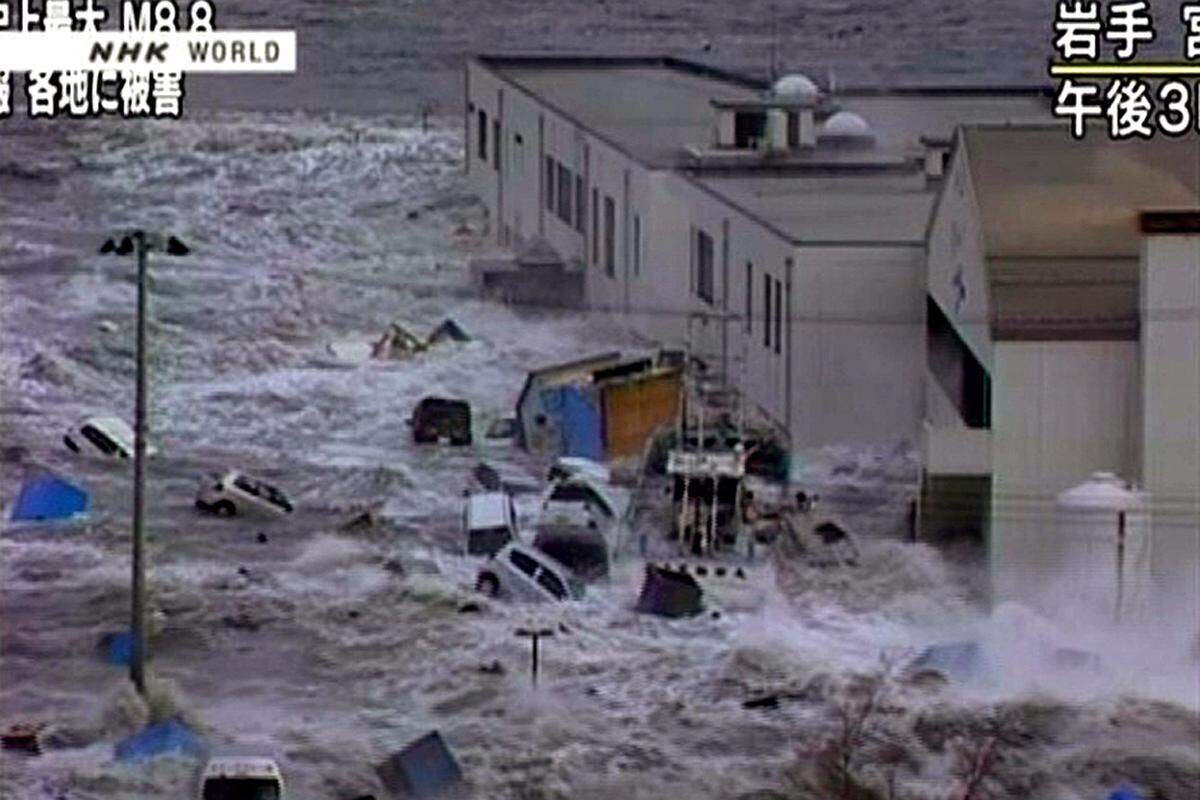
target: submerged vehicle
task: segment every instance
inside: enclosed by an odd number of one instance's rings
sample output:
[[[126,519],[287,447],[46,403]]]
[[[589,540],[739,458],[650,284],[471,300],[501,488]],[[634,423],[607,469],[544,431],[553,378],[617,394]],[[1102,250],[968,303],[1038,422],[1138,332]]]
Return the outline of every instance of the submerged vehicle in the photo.
[[[579,473],[554,482],[544,493],[541,505],[542,516],[553,515],[560,508],[569,509],[583,507],[599,521],[608,526],[618,515],[619,510],[615,500],[607,490],[584,473]]]
[[[600,521],[585,507],[581,505],[574,508],[561,506],[548,513],[543,512],[534,525],[533,545],[538,550],[550,556],[571,570],[576,576],[585,581],[599,580],[609,576],[611,544],[607,536],[609,531],[607,526],[601,528]]]
[[[134,432],[124,420],[113,416],[92,416],[82,420],[72,427],[63,437],[63,444],[73,452],[114,460],[128,460],[133,458],[135,443]],[[147,444],[145,452],[148,457],[156,454],[155,448]]]
[[[290,513],[294,510],[293,504],[280,490],[270,484],[237,471],[230,471],[220,475],[213,474],[211,482],[207,482],[202,486],[195,502],[196,508],[222,516],[232,516],[242,514],[258,514],[270,516],[278,516]]]
[[[273,758],[242,756],[211,757],[202,770],[197,783],[197,800],[285,800],[283,777],[278,765]]]
[[[450,444],[460,446],[472,444],[471,414],[470,407],[467,401],[437,397],[425,397],[417,404],[409,421],[414,442],[419,443],[435,443],[444,438],[449,440]]]
[[[517,518],[512,499],[508,494],[501,491],[492,491],[469,495],[464,503],[463,523],[466,551],[467,555],[493,555],[510,542],[518,539]]]
[[[490,558],[478,574],[476,585],[476,590],[488,596],[530,602],[581,600],[584,593],[583,584],[561,563],[534,548],[511,542]]]
[[[597,484],[608,484],[611,480],[611,472],[607,466],[591,459],[580,457],[564,456],[556,459],[549,469],[547,475],[547,480],[553,482],[579,475],[589,478]]]

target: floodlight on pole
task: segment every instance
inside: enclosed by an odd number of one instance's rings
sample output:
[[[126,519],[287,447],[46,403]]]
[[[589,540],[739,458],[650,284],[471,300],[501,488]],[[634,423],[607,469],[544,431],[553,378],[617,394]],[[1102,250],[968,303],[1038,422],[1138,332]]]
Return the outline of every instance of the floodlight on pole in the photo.
[[[134,488],[132,529],[132,576],[131,627],[132,649],[130,665],[130,676],[139,694],[145,695],[145,672],[146,648],[145,644],[144,559],[144,473],[146,426],[146,371],[145,358],[146,326],[146,277],[148,252],[158,250],[173,256],[185,255],[191,250],[173,235],[164,241],[163,237],[138,230],[122,236],[118,242],[113,238],[106,240],[98,250],[102,254],[128,255],[136,250],[137,262],[136,383],[134,429]]]

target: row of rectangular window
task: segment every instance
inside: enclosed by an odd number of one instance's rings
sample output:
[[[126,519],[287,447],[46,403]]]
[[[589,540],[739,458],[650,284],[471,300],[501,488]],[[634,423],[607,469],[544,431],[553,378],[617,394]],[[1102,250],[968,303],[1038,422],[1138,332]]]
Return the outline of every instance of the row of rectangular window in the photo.
[[[763,346],[779,354],[782,350],[783,329],[783,287],[781,281],[763,273]],[[706,231],[696,229],[692,250],[695,267],[693,288],[696,294],[709,305],[715,305],[715,271],[713,239]],[[752,262],[747,261],[745,273],[745,308],[744,333],[749,334],[753,333],[754,279],[754,268]]]
[[[568,167],[548,155],[545,158],[544,182],[545,186],[545,204],[546,210],[556,214],[562,221],[583,234],[586,216],[584,188],[582,176],[573,173]]]

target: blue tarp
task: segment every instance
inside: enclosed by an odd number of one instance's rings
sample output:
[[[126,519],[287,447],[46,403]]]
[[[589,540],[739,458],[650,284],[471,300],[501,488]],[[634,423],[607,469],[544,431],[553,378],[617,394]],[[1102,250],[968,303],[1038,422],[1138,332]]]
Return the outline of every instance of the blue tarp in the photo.
[[[87,511],[89,504],[89,495],[85,490],[72,484],[64,479],[53,475],[46,475],[38,477],[26,479],[11,510],[11,521],[37,521],[69,519]]]
[[[604,453],[600,411],[594,395],[581,387],[566,385],[549,390],[544,398],[545,408],[558,417],[562,439],[561,455],[587,458],[598,461],[603,461]]]
[[[115,753],[117,760],[125,762],[139,762],[163,755],[174,754],[200,756],[207,752],[203,740],[193,731],[178,719],[172,719],[161,723],[149,726],[116,744]]]
[[[132,660],[133,639],[131,632],[106,633],[101,639],[99,647],[101,657],[108,663],[120,666],[128,666]]]
[[[1144,800],[1142,793],[1131,787],[1123,786],[1110,793],[1107,800]]]

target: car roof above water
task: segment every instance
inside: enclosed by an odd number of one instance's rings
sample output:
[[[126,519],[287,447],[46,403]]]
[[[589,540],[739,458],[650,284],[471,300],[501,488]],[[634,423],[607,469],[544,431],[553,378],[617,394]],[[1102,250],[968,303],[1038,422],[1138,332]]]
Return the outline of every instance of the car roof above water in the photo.
[[[507,511],[510,501],[509,496],[502,492],[486,492],[469,495],[466,502],[467,524],[468,528],[475,528],[499,526],[507,525],[508,519]]]

